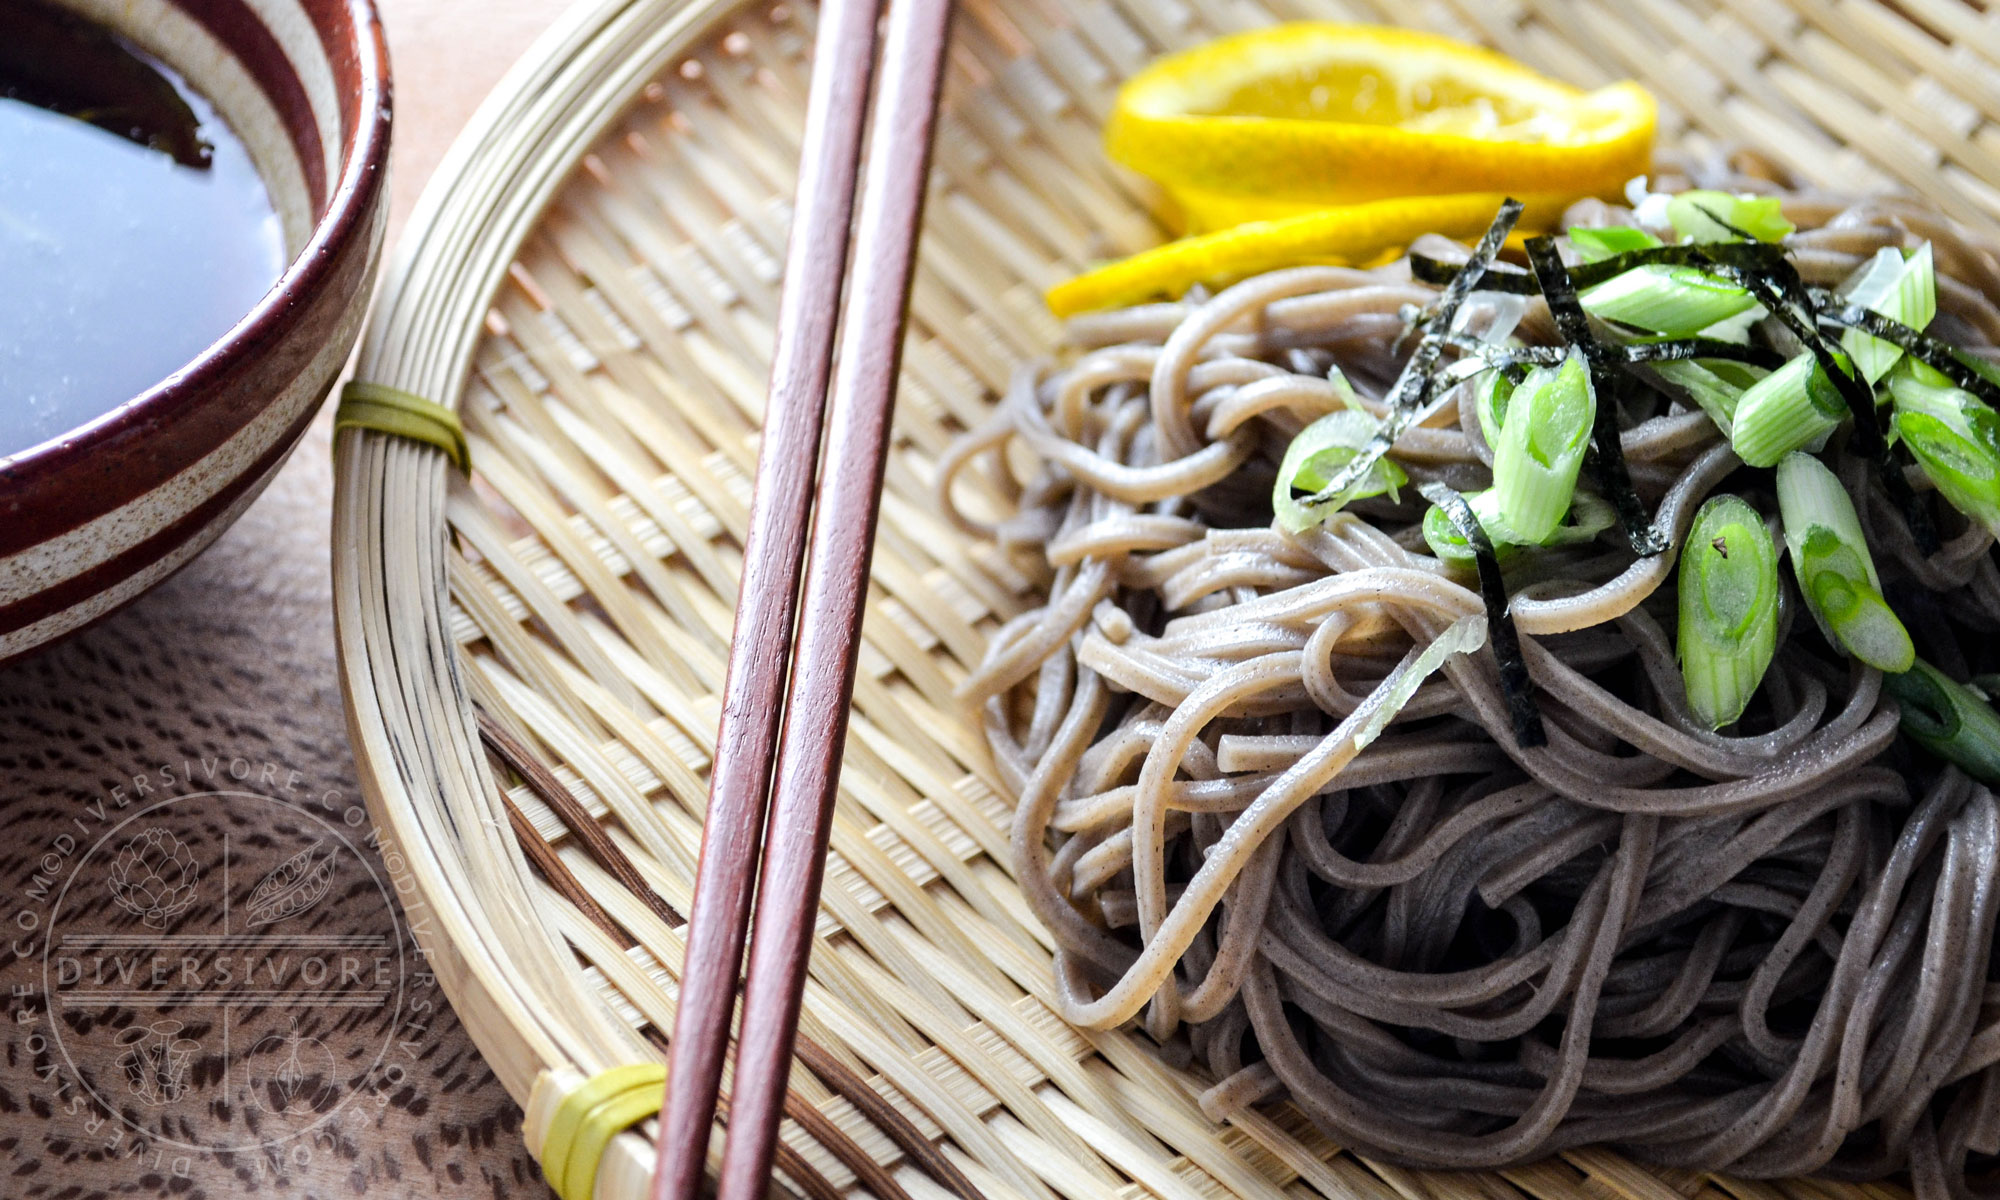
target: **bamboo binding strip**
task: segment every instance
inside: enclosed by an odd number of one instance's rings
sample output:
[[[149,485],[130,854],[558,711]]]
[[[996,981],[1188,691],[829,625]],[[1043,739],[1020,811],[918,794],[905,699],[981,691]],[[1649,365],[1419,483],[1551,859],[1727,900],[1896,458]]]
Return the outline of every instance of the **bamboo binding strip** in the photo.
[[[815,13],[797,1],[596,0],[573,12],[506,78],[453,150],[413,217],[372,317],[358,378],[458,408],[472,455],[469,481],[438,450],[363,428],[340,434],[334,531],[337,621],[356,757],[412,924],[453,1004],[526,1116],[528,1145],[539,1154],[565,1099],[607,1070],[664,1061],[748,506]],[[1200,1084],[1136,1034],[1070,1030],[1050,1010],[1050,948],[1004,867],[1008,811],[975,723],[950,695],[995,624],[1032,603],[1035,583],[947,526],[926,500],[931,466],[952,436],[980,419],[1016,360],[1049,352],[1060,336],[1039,292],[1094,259],[1134,251],[1162,237],[1149,189],[1104,162],[1096,133],[1118,82],[1156,54],[1271,19],[1313,17],[1410,23],[1487,43],[1580,86],[1636,76],[1662,101],[1662,140],[1695,150],[1742,142],[1815,183],[1918,191],[1974,229],[2000,231],[2000,22],[1958,0],[1688,0],[964,0],[956,27],[835,832],[779,1152],[779,1189],[798,1196],[1073,1198],[1329,1195],[1377,1200],[1871,1200],[1901,1194],[1892,1186],[1744,1182],[1647,1168],[1592,1150],[1493,1175],[1407,1172],[1344,1154],[1287,1107],[1211,1124],[1194,1103]],[[646,1196],[655,1126],[612,1137],[592,1190],[607,1200]]]

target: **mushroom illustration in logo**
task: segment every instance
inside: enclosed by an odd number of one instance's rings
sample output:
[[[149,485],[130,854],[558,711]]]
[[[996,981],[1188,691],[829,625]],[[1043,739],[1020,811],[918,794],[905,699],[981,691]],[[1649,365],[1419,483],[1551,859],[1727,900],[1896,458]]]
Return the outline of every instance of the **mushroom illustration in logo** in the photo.
[[[161,930],[193,904],[201,872],[191,852],[172,831],[153,827],[134,837],[112,861],[108,877],[109,894],[118,905],[140,919],[147,928]]]
[[[180,1021],[164,1020],[148,1025],[137,1025],[121,1031],[116,1043],[127,1048],[118,1061],[126,1076],[128,1091],[148,1106],[159,1107],[181,1100],[189,1088],[189,1069],[200,1046],[197,1041],[179,1036],[184,1026]]]

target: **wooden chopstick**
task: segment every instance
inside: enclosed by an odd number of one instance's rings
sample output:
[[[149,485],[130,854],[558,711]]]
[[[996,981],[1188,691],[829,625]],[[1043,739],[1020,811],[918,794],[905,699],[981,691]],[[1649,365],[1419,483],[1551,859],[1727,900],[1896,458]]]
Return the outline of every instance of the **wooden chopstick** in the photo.
[[[690,920],[661,1124],[654,1200],[694,1200],[705,1168],[750,909],[750,889],[765,822],[835,340],[876,39],[877,0],[827,0],[821,10],[759,461]]]
[[[765,1195],[788,1079],[849,715],[907,311],[942,81],[952,0],[891,0],[858,217],[853,269],[846,297],[798,629],[759,882],[718,1200],[754,1200]]]

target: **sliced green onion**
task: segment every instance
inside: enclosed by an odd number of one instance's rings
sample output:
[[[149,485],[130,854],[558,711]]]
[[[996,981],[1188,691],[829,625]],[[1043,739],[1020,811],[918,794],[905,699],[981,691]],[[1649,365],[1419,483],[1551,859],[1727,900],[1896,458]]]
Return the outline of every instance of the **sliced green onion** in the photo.
[[[1363,411],[1347,410],[1320,417],[1294,438],[1284,456],[1273,489],[1273,509],[1280,525],[1287,533],[1301,533],[1324,521],[1347,502],[1388,492],[1393,498],[1408,478],[1396,464],[1385,457],[1376,459],[1356,482],[1337,495],[1322,501],[1303,502],[1293,495],[1294,489],[1315,497],[1341,469],[1353,460],[1380,430],[1380,422]]]
[[[1474,407],[1483,436],[1489,448],[1498,448],[1510,398],[1516,386],[1503,370],[1491,370],[1480,380],[1474,399]]]
[[[1700,336],[1741,346],[1749,346],[1751,330],[1754,325],[1771,314],[1760,302],[1734,316],[1718,322],[1700,332]]]
[[[1946,381],[1941,385],[1925,382],[1924,374],[1943,381],[1944,377],[1912,359],[1889,374],[1889,390],[1896,408],[1891,427],[1942,496],[1967,517],[1991,531],[2000,531],[2000,416],[1972,395]]]
[[[1906,259],[1899,250],[1885,246],[1860,270],[1841,294],[1847,304],[1860,306],[1918,331],[1924,330],[1936,313],[1936,278],[1931,245],[1927,241]],[[1873,385],[1892,368],[1905,351],[1892,343],[1851,328],[1842,334],[1841,344],[1865,380]]]
[[[1690,190],[1673,196],[1667,203],[1667,219],[1682,236],[1691,242],[1725,242],[1741,240],[1741,234],[1762,242],[1779,242],[1796,227],[1783,217],[1780,198],[1773,196],[1737,195],[1713,190]]]
[[[1817,445],[1849,414],[1845,401],[1811,353],[1803,353],[1745,390],[1736,403],[1730,436],[1733,449],[1746,464],[1757,467],[1771,467],[1790,452]],[[1848,365],[1837,359],[1836,364],[1844,368]]]
[[[1615,511],[1606,501],[1591,493],[1579,491],[1575,493],[1568,516],[1539,545],[1551,547],[1589,543],[1618,523]],[[1444,510],[1433,506],[1425,515],[1422,526],[1423,535],[1434,556],[1451,566],[1468,569],[1476,567],[1476,555]],[[1493,490],[1489,490],[1465,496],[1493,546],[1498,561],[1503,564],[1511,561],[1522,547],[1505,539],[1497,516]]]
[[[1906,673],[1884,676],[1884,689],[1898,702],[1901,712],[1900,728],[1921,746],[1986,783],[2000,783],[2000,715],[1973,692],[1919,658]]]
[[[1699,267],[1671,264],[1650,264],[1634,268],[1581,292],[1578,298],[1587,312],[1599,318],[1673,337],[1692,336],[1755,307],[1757,302],[1747,289],[1706,274]]]
[[[1476,567],[1476,553],[1468,540],[1453,522],[1445,509],[1434,504],[1425,514],[1422,525],[1423,536],[1434,556],[1451,566],[1469,569]],[[1512,557],[1515,547],[1497,537],[1493,516],[1492,491],[1467,494],[1465,498],[1486,532],[1498,559],[1503,562]]]
[[[1898,375],[1906,374],[1916,381],[1936,388],[1957,387],[1959,383],[1913,354],[1908,354],[1890,376],[1889,381],[1892,388]],[[1953,358],[1980,378],[2000,387],[2000,365],[1955,348],[1950,351]]]
[[[1364,749],[1380,735],[1407,704],[1425,680],[1434,673],[1453,655],[1474,653],[1486,644],[1487,626],[1483,613],[1462,617],[1450,625],[1393,678],[1387,696],[1356,732],[1354,740],[1357,749]]]
[[[1906,628],[1881,595],[1879,578],[1851,500],[1833,472],[1809,454],[1791,453],[1777,465],[1776,481],[1787,546],[1806,602],[1827,639],[1868,665],[1889,673],[1907,671],[1914,658],[1914,648]]]
[[[1729,436],[1733,430],[1734,418],[1742,394],[1770,373],[1750,365],[1727,360],[1711,359],[1685,359],[1651,363],[1651,368],[1658,376],[1679,388],[1705,412],[1724,435]]]
[[[1334,364],[1328,367],[1328,380],[1346,410],[1367,414],[1366,409],[1352,385],[1338,365]]]
[[[1539,544],[1552,533],[1568,510],[1596,414],[1596,404],[1589,375],[1580,353],[1572,352],[1560,367],[1537,367],[1511,392],[1493,466],[1495,512],[1502,540],[1522,544]]]
[[[1778,554],[1764,521],[1748,503],[1731,494],[1710,498],[1697,513],[1678,566],[1679,615],[1678,650],[1690,711],[1712,730],[1732,723],[1740,717],[1765,675],[1774,654],[1778,622]]]
[[[1612,226],[1599,228],[1576,227],[1567,230],[1567,236],[1580,261],[1585,264],[1599,262],[1628,252],[1659,247],[1663,244],[1657,237],[1639,228],[1628,226]]]
[[[1615,510],[1608,502],[1589,492],[1579,491],[1574,494],[1569,512],[1563,522],[1540,544],[1547,546],[1582,544],[1593,541],[1601,534],[1618,524]]]
[[[1963,350],[1953,350],[1953,356],[1971,370],[1989,382],[2000,385],[2000,365]],[[1909,361],[1916,365],[1922,366],[1934,375],[1942,375],[1912,356]]]

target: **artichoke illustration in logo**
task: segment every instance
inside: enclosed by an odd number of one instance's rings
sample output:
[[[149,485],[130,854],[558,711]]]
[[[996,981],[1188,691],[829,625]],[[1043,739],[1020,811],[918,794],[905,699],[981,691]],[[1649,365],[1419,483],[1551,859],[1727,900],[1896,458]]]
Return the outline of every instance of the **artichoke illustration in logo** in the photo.
[[[192,854],[174,833],[154,827],[135,836],[113,860],[108,875],[108,886],[114,902],[140,919],[149,928],[161,930],[193,904],[201,871]]]

